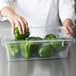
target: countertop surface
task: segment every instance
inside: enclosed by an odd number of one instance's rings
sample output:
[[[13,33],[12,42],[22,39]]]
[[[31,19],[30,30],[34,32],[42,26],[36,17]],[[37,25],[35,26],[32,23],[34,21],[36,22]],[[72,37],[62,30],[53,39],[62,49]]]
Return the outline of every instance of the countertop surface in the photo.
[[[2,47],[1,39],[0,37],[0,76],[76,76],[76,44],[72,44],[69,50],[69,56],[67,58],[63,59],[59,59],[55,60],[57,59],[53,60],[44,60],[40,61],[42,60],[28,61],[15,62],[11,61],[13,62],[8,62],[6,54],[6,50],[5,49],[3,45]],[[8,25],[9,27],[9,23],[7,22],[0,22],[0,27],[1,31],[3,27],[6,28],[7,28]],[[1,33],[3,32],[0,32],[0,34]]]

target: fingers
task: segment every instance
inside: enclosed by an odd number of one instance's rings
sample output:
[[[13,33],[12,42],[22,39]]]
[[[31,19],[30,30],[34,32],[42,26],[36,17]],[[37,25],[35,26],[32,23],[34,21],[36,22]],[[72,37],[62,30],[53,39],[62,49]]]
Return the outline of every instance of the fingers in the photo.
[[[72,26],[66,25],[68,26],[63,25],[64,37],[69,38],[69,37],[74,35],[72,28]]]
[[[68,27],[68,29],[71,35],[75,35],[74,34],[72,27]]]
[[[63,23],[63,27],[64,35],[67,37],[75,35],[74,34],[72,27],[73,23],[71,19],[67,18],[66,18]]]
[[[19,26],[18,26],[20,34],[24,34],[26,31],[26,21],[25,23],[22,17],[21,17],[18,19],[19,23],[18,21],[19,25],[18,23]]]
[[[63,30],[64,36],[65,38],[69,38],[71,35],[70,36],[69,32],[67,28],[63,26]]]
[[[24,18],[20,16],[16,16],[18,17],[13,17],[15,18],[10,20],[12,27],[12,32],[14,32],[14,28],[17,27],[18,27],[20,34],[23,34],[28,31],[28,24]]]
[[[63,27],[63,31],[67,34],[69,34],[68,28],[64,26]]]
[[[18,27],[20,34],[23,34],[28,31],[28,24],[26,20],[21,16],[14,12],[10,12],[12,13],[8,16],[8,19],[12,26],[12,32],[14,32],[14,28],[17,27]]]
[[[15,27],[18,27],[19,33],[22,34],[23,34],[22,28],[20,22],[18,20],[15,24]]]
[[[23,19],[24,23],[26,27],[25,29],[27,33],[28,30],[28,23],[26,22],[24,18]]]
[[[28,24],[26,20],[22,17],[21,16],[21,20],[19,20],[22,27],[22,30],[23,34],[28,31]]]

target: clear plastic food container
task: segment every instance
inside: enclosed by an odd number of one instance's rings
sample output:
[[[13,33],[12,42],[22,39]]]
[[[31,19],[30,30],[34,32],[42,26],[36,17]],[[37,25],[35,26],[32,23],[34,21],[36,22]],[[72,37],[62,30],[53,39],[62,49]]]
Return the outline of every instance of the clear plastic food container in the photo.
[[[14,61],[29,60],[36,60],[51,59],[56,59],[63,58],[67,58],[69,50],[69,48],[71,44],[71,40],[70,38],[66,39],[64,37],[61,27],[57,27],[56,29],[56,27],[50,28],[38,28],[40,27],[36,28],[36,27],[34,28],[29,28],[30,33],[29,37],[24,40],[15,40],[14,35],[11,34],[11,30],[9,29],[5,29],[4,32],[5,36],[4,34],[4,44],[6,49],[8,61]]]

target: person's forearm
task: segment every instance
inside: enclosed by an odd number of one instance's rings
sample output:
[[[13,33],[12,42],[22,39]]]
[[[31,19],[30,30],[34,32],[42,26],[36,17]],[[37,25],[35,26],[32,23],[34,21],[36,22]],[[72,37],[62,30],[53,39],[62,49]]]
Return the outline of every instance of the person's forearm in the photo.
[[[4,7],[1,11],[1,15],[7,17],[9,17],[12,13],[16,13],[9,7]]]

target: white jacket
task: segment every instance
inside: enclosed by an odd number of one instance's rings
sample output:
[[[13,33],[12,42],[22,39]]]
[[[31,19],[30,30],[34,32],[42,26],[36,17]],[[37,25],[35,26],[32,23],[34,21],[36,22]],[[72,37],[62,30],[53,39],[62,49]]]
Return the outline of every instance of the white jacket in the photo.
[[[75,15],[74,6],[74,0],[0,0],[0,10],[4,7],[8,6],[9,7],[14,1],[15,5],[15,8],[16,12],[25,18],[30,26],[41,26],[42,27],[46,25],[49,26],[59,26],[60,24],[59,23],[59,19],[60,17],[62,24],[63,22],[66,18],[70,18],[70,19],[74,20],[74,13]]]

